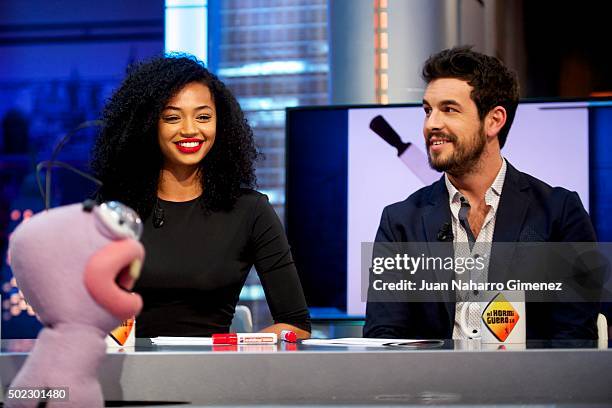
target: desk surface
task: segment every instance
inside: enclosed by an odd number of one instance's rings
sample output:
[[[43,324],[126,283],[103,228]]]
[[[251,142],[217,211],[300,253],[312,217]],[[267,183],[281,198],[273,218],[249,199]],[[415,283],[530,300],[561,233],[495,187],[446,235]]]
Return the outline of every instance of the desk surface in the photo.
[[[200,404],[235,405],[245,404],[304,405],[320,404],[333,405],[431,405],[548,404],[579,406],[612,406],[612,348],[598,349],[596,342],[529,342],[525,350],[484,350],[474,341],[447,341],[439,347],[430,349],[330,347],[311,346],[282,343],[276,346],[221,347],[203,346],[194,347],[154,346],[146,339],[138,339],[136,347],[119,352],[109,353],[100,370],[100,378],[106,399],[116,401],[164,401]],[[8,385],[24,361],[35,341],[29,340],[3,340],[0,358],[0,375],[4,388]]]

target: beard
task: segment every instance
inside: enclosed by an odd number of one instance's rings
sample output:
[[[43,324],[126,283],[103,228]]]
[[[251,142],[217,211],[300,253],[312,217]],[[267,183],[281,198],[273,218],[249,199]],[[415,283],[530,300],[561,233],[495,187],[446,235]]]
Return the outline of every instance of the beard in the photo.
[[[448,173],[453,176],[461,176],[473,172],[483,152],[486,145],[486,137],[482,125],[477,133],[470,139],[466,141],[459,141],[458,137],[452,134],[436,133],[428,134],[428,140],[433,136],[438,136],[443,137],[453,144],[453,150],[450,155],[443,156],[439,154],[437,156],[431,154],[428,143],[427,147],[428,159],[430,167],[435,170]]]

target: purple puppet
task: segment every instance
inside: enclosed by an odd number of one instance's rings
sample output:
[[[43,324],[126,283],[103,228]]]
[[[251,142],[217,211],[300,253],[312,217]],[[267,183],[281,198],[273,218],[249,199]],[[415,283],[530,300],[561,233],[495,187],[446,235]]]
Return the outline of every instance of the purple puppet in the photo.
[[[106,354],[105,336],[123,320],[137,315],[142,307],[142,297],[130,291],[139,275],[145,252],[138,240],[142,231],[142,224],[137,214],[127,206],[111,201],[98,206],[89,200],[83,204],[75,204],[56,208],[37,214],[19,226],[10,237],[9,252],[11,266],[19,287],[44,326],[31,353],[10,387],[17,390],[26,387],[45,388],[67,388],[68,402],[49,402],[47,406],[78,407],[103,407],[104,401],[100,384],[97,378],[97,371]],[[5,400],[5,407],[32,407],[37,405],[36,401]]]

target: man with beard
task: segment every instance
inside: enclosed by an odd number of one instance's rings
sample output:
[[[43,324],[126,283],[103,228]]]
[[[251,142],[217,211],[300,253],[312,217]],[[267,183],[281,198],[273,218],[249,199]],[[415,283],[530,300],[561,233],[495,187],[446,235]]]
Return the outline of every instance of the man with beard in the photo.
[[[596,240],[592,224],[577,194],[559,187],[552,187],[537,179],[514,168],[501,154],[518,105],[519,92],[516,75],[496,58],[475,52],[468,47],[455,47],[431,56],[425,63],[422,74],[427,85],[423,99],[424,119],[423,134],[431,167],[445,174],[440,180],[415,192],[404,201],[388,206],[384,209],[375,242],[434,242],[467,243],[455,247],[455,260],[460,247],[466,256],[491,258],[491,242],[539,241],[544,242],[591,242]],[[471,312],[467,323],[459,321],[457,312],[465,300],[475,303],[470,294],[453,294],[444,302],[405,302],[375,301],[371,291],[368,296],[364,337],[395,338],[469,338],[480,329],[479,314]],[[596,321],[600,304],[585,303],[527,303],[527,339],[597,339]],[[478,279],[487,282],[496,271],[488,267]]]

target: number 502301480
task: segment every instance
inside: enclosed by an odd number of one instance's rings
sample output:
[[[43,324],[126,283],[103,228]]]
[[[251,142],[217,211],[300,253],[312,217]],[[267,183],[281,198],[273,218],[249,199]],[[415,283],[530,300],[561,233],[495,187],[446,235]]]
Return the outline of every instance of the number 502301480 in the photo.
[[[9,388],[5,396],[5,399],[10,400],[10,399],[17,400],[29,400],[52,401],[68,401],[68,387],[62,387],[48,388],[44,387],[35,387],[31,388]]]

